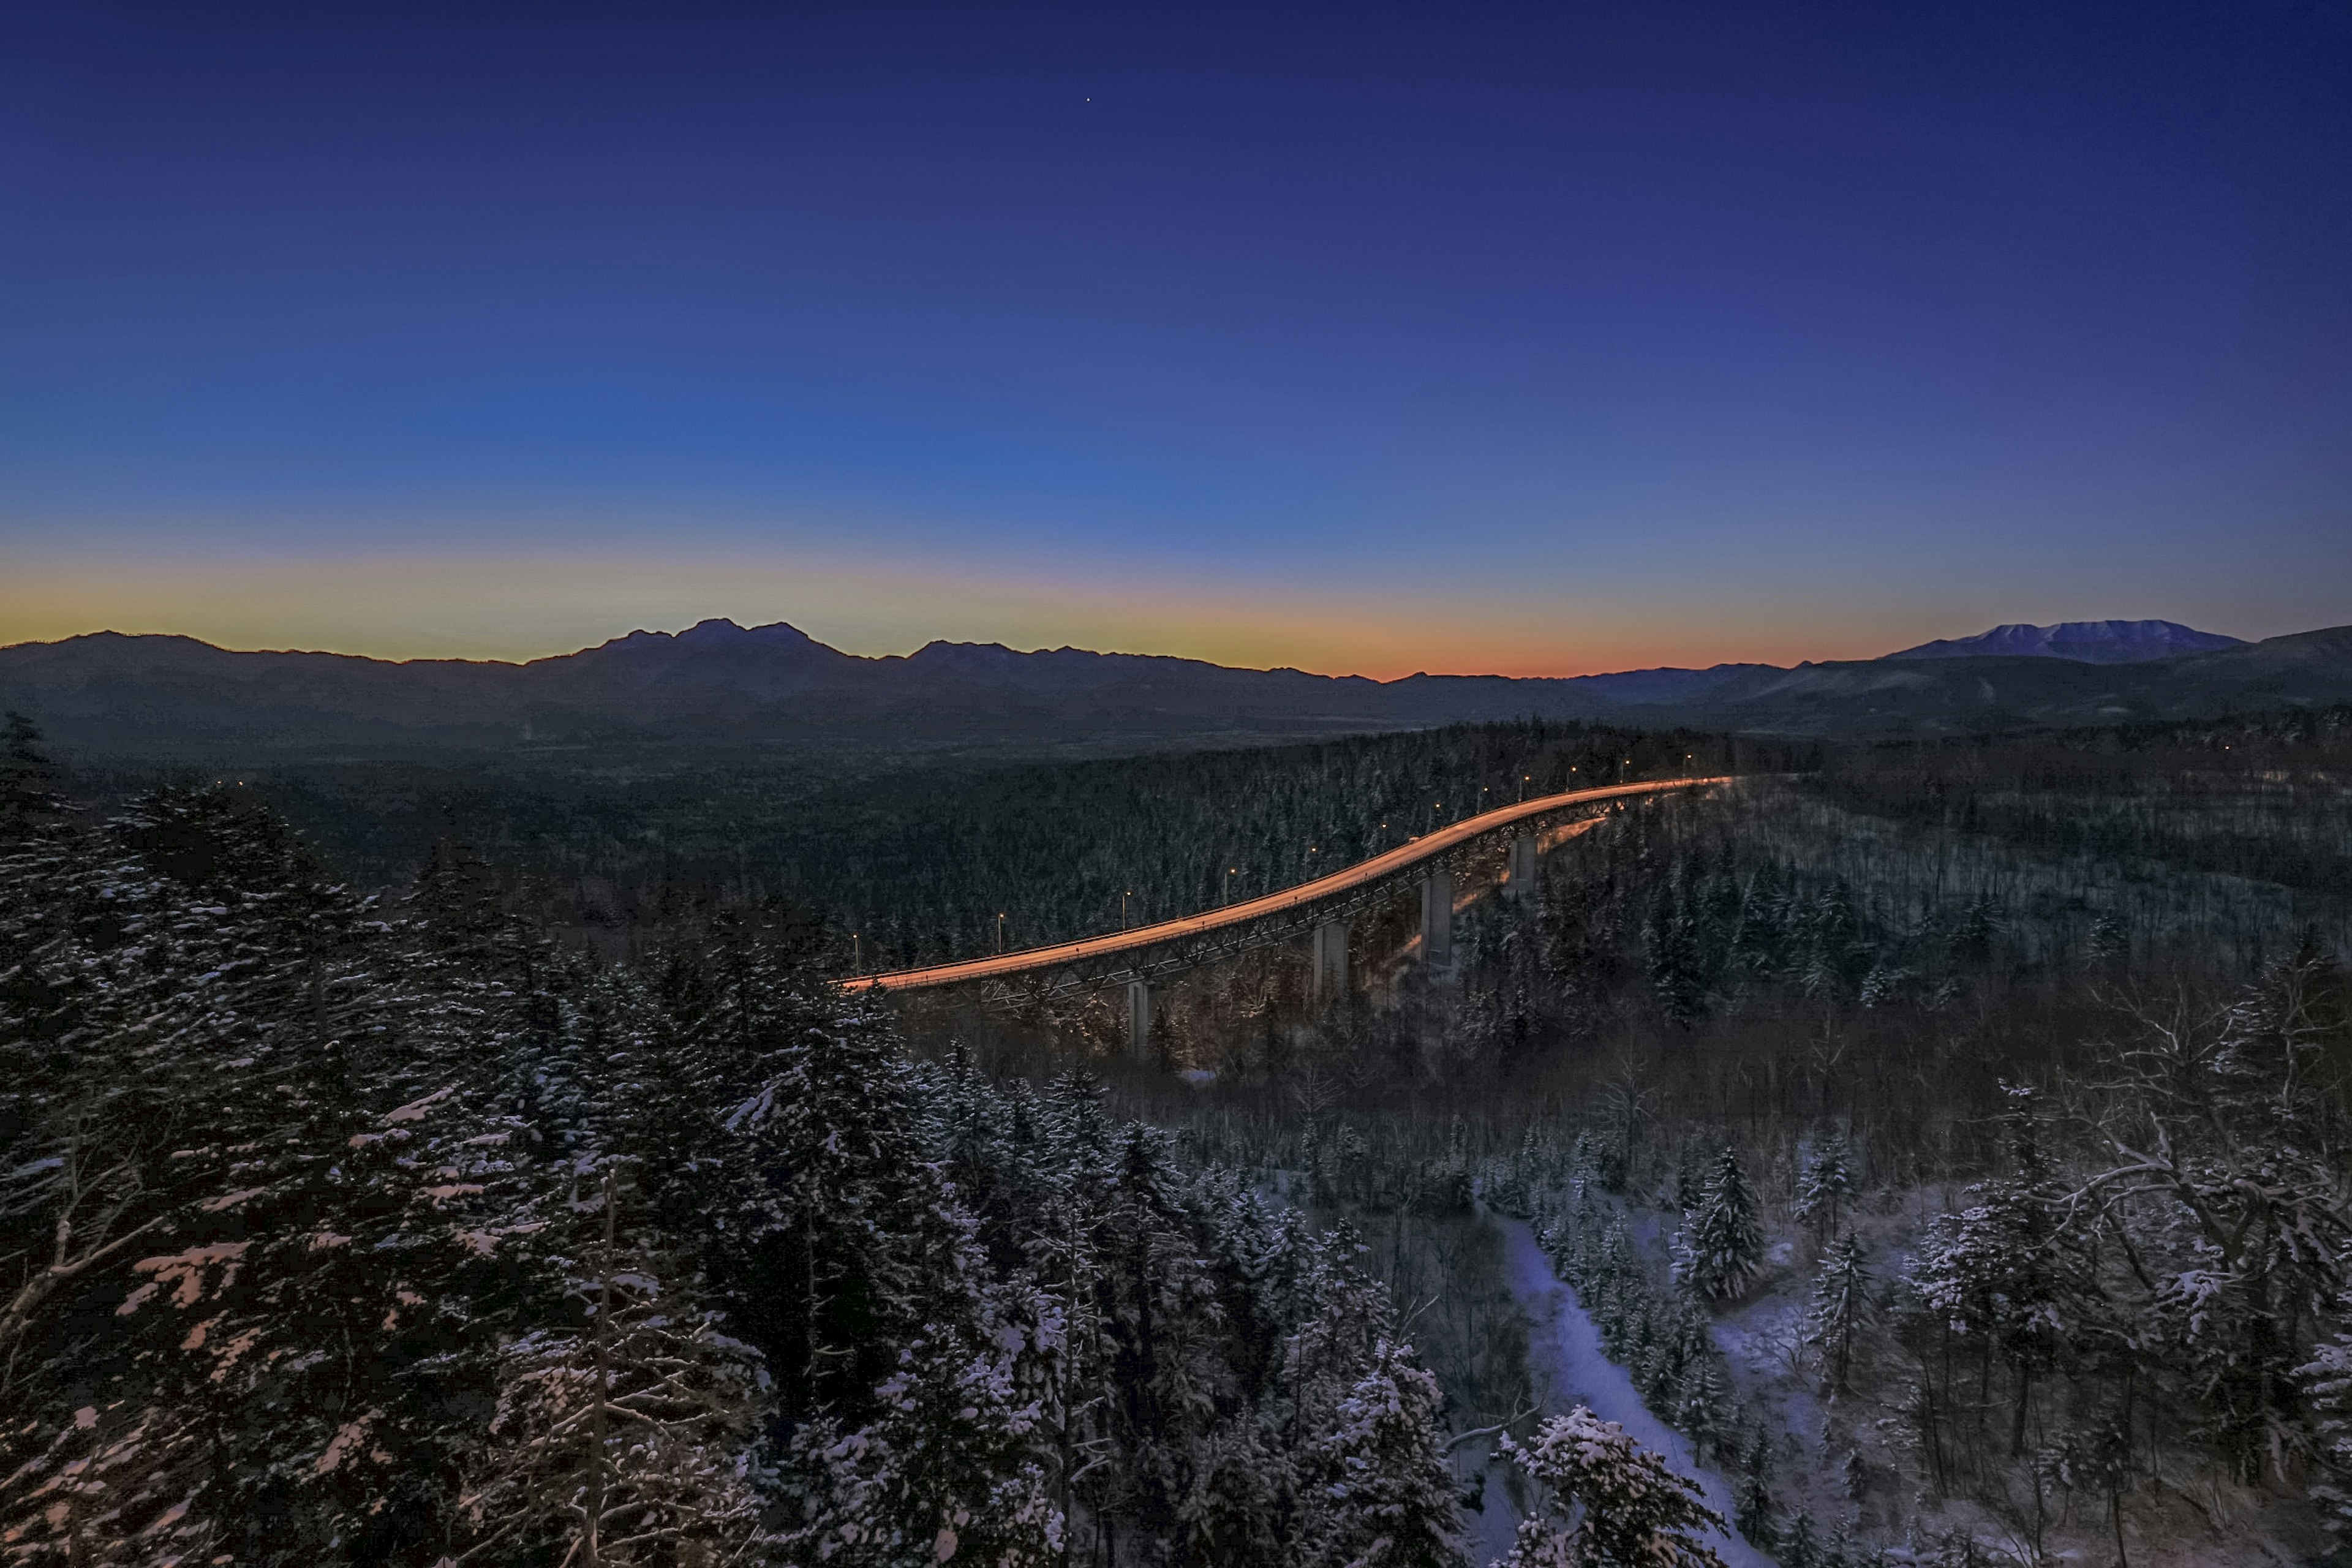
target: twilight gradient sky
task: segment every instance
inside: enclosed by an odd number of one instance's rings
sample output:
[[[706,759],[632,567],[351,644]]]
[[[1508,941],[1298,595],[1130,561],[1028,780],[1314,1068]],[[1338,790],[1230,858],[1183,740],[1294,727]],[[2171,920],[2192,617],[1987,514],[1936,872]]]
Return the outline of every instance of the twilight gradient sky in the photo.
[[[1669,662],[1857,657],[2004,620],[2161,616],[2250,637],[2352,620],[2352,0],[2236,0],[2233,4],[1485,5],[533,6],[21,5],[0,18],[0,643],[110,627],[386,655],[533,656],[707,616],[788,620],[855,652],[904,651],[932,637],[1088,646],[1392,676],[1419,668],[1562,674]]]

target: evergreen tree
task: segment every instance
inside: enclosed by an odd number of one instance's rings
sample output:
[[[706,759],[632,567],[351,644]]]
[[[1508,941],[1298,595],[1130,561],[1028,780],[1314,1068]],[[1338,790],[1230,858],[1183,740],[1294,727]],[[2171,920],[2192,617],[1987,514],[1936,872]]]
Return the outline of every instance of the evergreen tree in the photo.
[[[1665,1017],[1677,1026],[1689,1027],[1706,1013],[1707,979],[1696,921],[1686,901],[1680,876],[1671,877],[1657,893],[1649,922],[1646,943],[1652,987]]]
[[[1830,1568],[1830,1548],[1821,1541],[1809,1513],[1800,1509],[1777,1533],[1776,1557],[1780,1568]]]
[[[1180,1510],[1182,1531],[1178,1554],[1181,1560],[1244,1568],[1272,1568],[1298,1559],[1285,1549],[1300,1533],[1293,1527],[1298,1475],[1294,1458],[1258,1426],[1235,1424],[1207,1432],[1193,1450],[1194,1488]]]
[[[2317,1346],[2312,1360],[2295,1370],[2306,1389],[2315,1415],[2322,1468],[2309,1489],[2338,1540],[2352,1543],[2352,1335],[2340,1334]]]
[[[1819,1245],[1839,1231],[1843,1215],[1852,1203],[1854,1188],[1851,1150],[1843,1129],[1832,1127],[1816,1139],[1801,1161],[1792,1212]]]
[[[587,1562],[725,1561],[758,1540],[761,1500],[744,1459],[752,1446],[764,1373],[754,1352],[722,1333],[718,1315],[697,1300],[658,1239],[623,1201],[619,1169],[607,1163],[601,1188],[585,1182],[573,1198],[550,1210],[560,1231],[552,1251],[584,1325],[535,1328],[501,1346],[496,1412],[457,1503],[467,1556],[519,1561],[535,1545]]]
[[[1687,1215],[1675,1238],[1675,1276],[1702,1299],[1721,1300],[1740,1295],[1760,1270],[1764,1238],[1754,1195],[1735,1151],[1726,1145],[1709,1173],[1696,1209]]]
[[[1871,1282],[1858,1238],[1850,1231],[1840,1236],[1825,1252],[1812,1289],[1804,1325],[1804,1342],[1818,1352],[1830,1389],[1837,1394],[1846,1392],[1855,1335],[1872,1313]]]
[[[0,719],[0,847],[28,835],[37,826],[56,820],[65,811],[65,800],[57,789],[62,772],[41,747],[41,731],[23,714],[11,710]]]
[[[1740,1456],[1740,1470],[1736,1482],[1734,1523],[1742,1536],[1753,1544],[1769,1550],[1773,1543],[1772,1518],[1774,1502],[1770,1488],[1771,1451],[1769,1434],[1760,1426],[1753,1430]]]
[[[792,1436],[779,1461],[792,1517],[787,1547],[845,1563],[890,1563],[922,1544],[953,1544],[1011,1563],[1041,1559],[1061,1527],[1045,1495],[1043,1468],[1028,1452],[1026,1404],[1051,1337],[1026,1297],[992,1290],[970,1216],[956,1204],[919,1135],[914,1078],[875,1018],[853,1013],[794,1037],[748,1040],[775,1075],[726,1117],[700,1226],[709,1275],[731,1330],[761,1352]]]
[[[1642,1450],[1615,1423],[1601,1421],[1582,1406],[1545,1422],[1525,1447],[1505,1436],[1501,1450],[1538,1489],[1539,1503],[1521,1522],[1512,1551],[1496,1568],[1720,1568],[1722,1560],[1704,1536],[1723,1528],[1722,1518],[1706,1506],[1698,1484],[1671,1469],[1657,1455]]]
[[[1454,1483],[1443,1456],[1439,1391],[1434,1379],[1412,1361],[1409,1348],[1383,1340],[1375,1347],[1371,1363],[1339,1405],[1335,1427],[1317,1445],[1308,1520],[1302,1531],[1303,1563],[1374,1568],[1454,1568],[1464,1560],[1454,1540],[1458,1524]]]
[[[2062,1325],[2085,1314],[2067,1310],[2093,1293],[2085,1284],[2076,1243],[2058,1224],[2064,1194],[2047,1167],[2040,1136],[2037,1098],[2030,1089],[2011,1087],[2005,1121],[2011,1170],[1969,1190],[1975,1201],[1962,1211],[1933,1221],[1911,1264],[1906,1282],[1953,1337],[1972,1342],[1984,1364],[2005,1363],[2011,1373],[2011,1457],[2022,1455],[2037,1378],[2061,1363],[2074,1349]]]
[[[1669,1195],[1672,1207],[1679,1214],[1687,1215],[1702,1205],[1708,1173],[1696,1155],[1697,1144],[1686,1141],[1678,1151],[1675,1169]]]

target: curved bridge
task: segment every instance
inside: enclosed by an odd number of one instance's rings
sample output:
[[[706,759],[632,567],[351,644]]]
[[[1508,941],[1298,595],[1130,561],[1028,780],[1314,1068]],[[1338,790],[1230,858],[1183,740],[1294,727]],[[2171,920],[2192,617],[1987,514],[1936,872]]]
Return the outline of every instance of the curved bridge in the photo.
[[[1390,880],[1416,867],[1424,870],[1423,952],[1441,963],[1447,953],[1454,905],[1451,870],[1465,846],[1513,826],[1531,833],[1538,818],[1621,799],[1731,782],[1723,776],[1638,783],[1562,793],[1486,811],[1334,873],[1244,902],[1121,932],[950,963],[854,978],[839,982],[848,991],[901,992],[976,982],[1003,983],[1025,977],[1050,994],[1094,989],[1125,981],[1139,993],[1147,978],[1311,931],[1316,934],[1315,972],[1318,991],[1336,969],[1344,986],[1346,918],[1386,894]],[[1537,843],[1525,835],[1513,847],[1510,876],[1514,880],[1533,875]]]

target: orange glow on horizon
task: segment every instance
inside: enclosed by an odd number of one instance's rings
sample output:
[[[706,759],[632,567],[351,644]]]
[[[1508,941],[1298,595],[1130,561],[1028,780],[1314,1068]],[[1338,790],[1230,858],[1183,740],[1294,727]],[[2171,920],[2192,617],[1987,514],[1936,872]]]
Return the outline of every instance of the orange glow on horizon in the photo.
[[[1064,646],[1391,679],[1415,673],[1558,677],[1673,665],[1871,658],[1927,636],[1885,616],[1841,626],[1811,607],[1711,603],[1449,601],[1443,596],[1313,591],[1296,595],[1193,581],[1140,589],[1122,583],[1030,581],[835,562],[796,566],[704,560],[454,560],[403,557],[367,561],[57,562],[12,572],[0,587],[0,644],[53,640],[96,630],[185,635],[228,648],[297,648],[383,658],[530,659],[568,653],[640,628],[674,631],[720,616],[748,626],[782,620],[845,652],[869,656],[908,653],[929,641],[997,642],[1024,650]]]

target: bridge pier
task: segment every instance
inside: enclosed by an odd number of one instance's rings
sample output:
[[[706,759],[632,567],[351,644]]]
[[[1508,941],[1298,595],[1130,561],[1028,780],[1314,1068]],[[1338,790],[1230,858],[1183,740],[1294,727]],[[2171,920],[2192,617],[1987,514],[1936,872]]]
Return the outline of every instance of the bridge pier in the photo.
[[[1537,839],[1531,835],[1523,834],[1514,837],[1510,845],[1504,889],[1507,895],[1516,900],[1531,895],[1538,872]]]
[[[1348,948],[1349,925],[1343,919],[1320,923],[1314,930],[1311,966],[1311,994],[1317,1002],[1331,1001],[1346,995],[1349,987]]]
[[[1422,957],[1425,964],[1435,966],[1450,964],[1452,955],[1454,879],[1449,872],[1434,870],[1421,885],[1421,922]]]
[[[1148,1060],[1151,1054],[1150,1034],[1152,1020],[1152,1000],[1149,983],[1141,978],[1129,981],[1127,987],[1128,1047],[1130,1057],[1138,1061]]]

